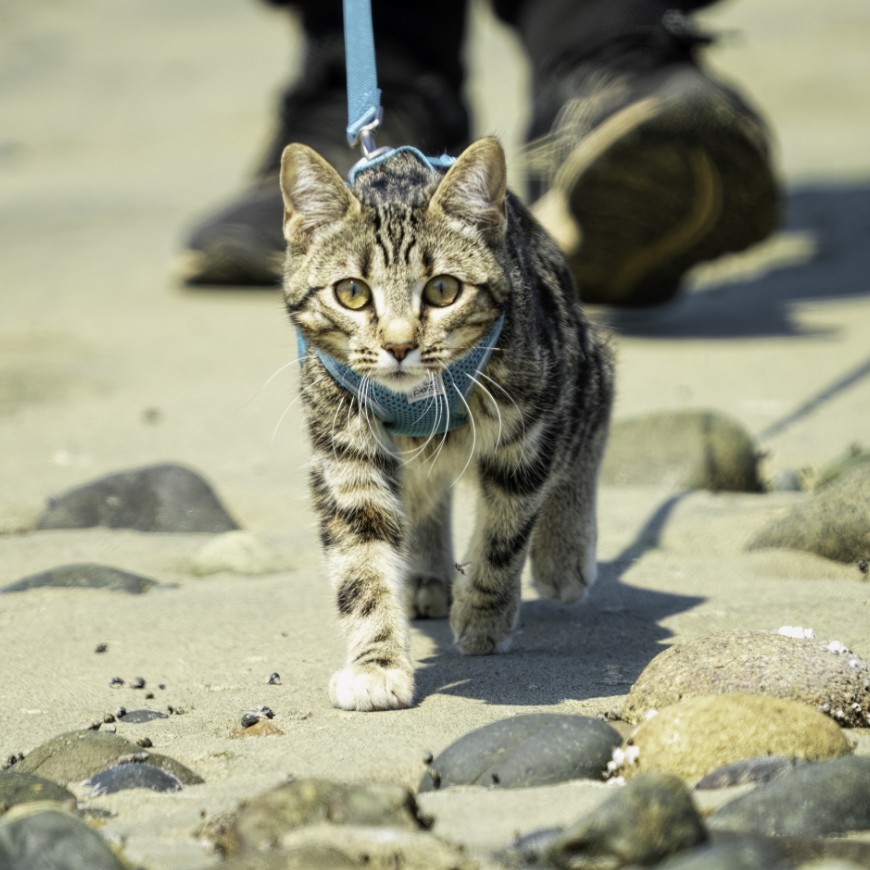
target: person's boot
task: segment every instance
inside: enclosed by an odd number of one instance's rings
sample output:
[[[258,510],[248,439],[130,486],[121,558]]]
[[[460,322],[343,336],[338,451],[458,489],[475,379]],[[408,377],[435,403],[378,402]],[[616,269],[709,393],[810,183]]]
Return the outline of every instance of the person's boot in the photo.
[[[281,282],[285,247],[282,231],[283,205],[278,183],[281,154],[289,142],[301,142],[313,147],[344,175],[361,156],[358,149],[350,147],[346,141],[347,107],[343,40],[339,38],[310,44],[300,82],[288,90],[281,103],[278,129],[250,185],[225,206],[205,216],[189,231],[179,262],[180,277],[187,285],[228,285],[273,286]],[[462,149],[468,140],[468,115],[459,92],[437,76],[420,69],[409,59],[379,44],[378,71],[385,120],[377,132],[377,145],[414,145],[429,155]]]
[[[698,67],[696,49],[710,40],[696,33],[682,14],[669,13],[660,25],[624,37],[577,63],[567,59],[536,78],[534,111],[526,154],[534,213],[564,250],[583,301],[623,306],[642,306],[665,302],[678,292],[684,275],[693,265],[753,245],[774,231],[780,216],[780,194],[771,163],[767,130],[756,112],[735,92]]]

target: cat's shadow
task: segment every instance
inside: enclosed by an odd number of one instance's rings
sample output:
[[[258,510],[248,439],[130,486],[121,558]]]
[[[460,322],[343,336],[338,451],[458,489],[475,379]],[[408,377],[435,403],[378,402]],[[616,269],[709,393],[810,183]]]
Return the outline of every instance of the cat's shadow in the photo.
[[[624,695],[649,661],[664,648],[662,641],[671,635],[660,623],[667,616],[688,610],[703,602],[704,598],[633,588],[620,581],[625,569],[658,543],[668,516],[684,494],[675,494],[657,507],[630,545],[611,561],[600,563],[598,580],[583,603],[567,607],[557,602],[537,599],[524,601],[511,650],[502,656],[462,656],[455,647],[447,620],[417,621],[414,628],[427,634],[436,643],[437,652],[421,661],[417,674],[417,694],[421,704],[431,695],[453,695],[478,699],[492,704],[527,706],[557,704],[563,701]]]

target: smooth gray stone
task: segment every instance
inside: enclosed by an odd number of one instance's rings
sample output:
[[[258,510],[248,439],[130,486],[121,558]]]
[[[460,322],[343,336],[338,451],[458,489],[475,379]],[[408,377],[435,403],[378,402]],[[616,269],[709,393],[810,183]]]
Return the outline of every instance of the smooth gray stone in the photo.
[[[218,533],[237,529],[238,525],[229,515],[209,485],[199,474],[183,466],[167,464],[115,473],[71,490],[51,500],[48,508],[38,521],[36,527],[41,530],[96,527],[126,528],[149,532]]]
[[[682,852],[656,865],[656,870],[763,870],[791,870],[795,866],[778,849],[775,843],[763,838],[746,836],[736,836],[725,841],[713,842]]]
[[[181,790],[184,784],[176,777],[153,764],[130,762],[113,766],[91,777],[83,784],[90,789],[93,796],[109,794],[128,789],[143,788],[158,792],[172,792]]]
[[[131,594],[141,594],[158,585],[158,582],[148,577],[97,563],[76,563],[55,567],[20,579],[0,589],[0,593],[21,592],[36,588],[79,588],[102,589],[125,592]]]
[[[767,836],[796,837],[818,837],[853,831],[870,830],[870,758],[862,756],[847,756],[833,761],[803,765],[775,780],[725,805],[710,817],[708,824],[711,829],[759,833]]]
[[[708,836],[688,789],[680,778],[669,774],[647,773],[639,776],[614,792],[613,796],[565,830],[546,850],[546,859],[556,868],[611,870],[630,865],[650,865],[678,852],[704,843]]]
[[[695,790],[712,790],[754,783],[758,784],[769,782],[781,776],[803,761],[799,758],[791,758],[780,755],[769,755],[743,760],[724,765],[706,775],[694,785]]]
[[[421,792],[457,785],[478,785],[507,788],[541,785],[583,778],[601,780],[614,748],[622,743],[622,736],[605,722],[590,717],[541,713],[518,716],[496,722],[471,732],[447,747],[432,763],[424,775],[419,788]]]

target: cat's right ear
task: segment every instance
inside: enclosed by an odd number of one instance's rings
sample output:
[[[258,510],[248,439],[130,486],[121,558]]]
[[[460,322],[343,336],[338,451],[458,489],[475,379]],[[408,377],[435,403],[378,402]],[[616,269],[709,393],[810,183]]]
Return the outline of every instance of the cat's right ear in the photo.
[[[280,186],[284,203],[284,217],[283,228],[285,240],[306,246],[314,232],[319,228],[343,219],[352,212],[359,209],[359,203],[351,194],[341,176],[327,161],[306,145],[295,143],[287,146],[282,155],[280,178]]]

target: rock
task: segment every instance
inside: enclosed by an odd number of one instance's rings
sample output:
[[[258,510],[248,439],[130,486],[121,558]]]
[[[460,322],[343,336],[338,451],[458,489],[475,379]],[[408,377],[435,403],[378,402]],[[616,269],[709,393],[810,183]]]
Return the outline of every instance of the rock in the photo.
[[[131,758],[145,760],[178,779],[185,785],[195,784],[203,782],[202,778],[172,758],[153,752],[145,752],[137,745],[113,733],[89,730],[83,730],[63,733],[37,747],[15,766],[17,771],[35,774],[61,784],[78,783]]]
[[[791,870],[795,866],[776,848],[776,843],[764,838],[747,836],[730,838],[724,842],[711,842],[697,848],[687,850],[656,865],[656,870],[762,870]]]
[[[654,413],[615,422],[611,428],[601,470],[601,482],[612,485],[640,484],[645,485],[668,485],[676,489],[708,489],[716,491],[758,492],[762,488],[758,473],[758,448],[743,426],[727,416],[712,411],[679,411]]]
[[[626,777],[649,771],[668,772],[692,782],[724,764],[768,754],[808,760],[821,760],[839,757],[852,751],[852,747],[840,728],[828,717],[804,703],[761,695],[726,694],[687,698],[663,709],[638,727],[629,739],[637,754],[632,764],[621,771]]]
[[[508,788],[548,784],[581,778],[602,779],[613,750],[621,743],[621,737],[617,731],[602,721],[590,717],[541,713],[515,716],[472,731],[449,746],[432,762],[419,787],[420,792],[457,785],[478,785]]]
[[[870,464],[870,451],[855,443],[845,453],[821,468],[817,475],[814,489],[819,489],[839,479],[856,468]]]
[[[867,726],[870,707],[870,666],[848,651],[832,652],[843,647],[817,641],[760,632],[740,632],[732,634],[705,636],[678,643],[659,654],[650,662],[632,686],[623,707],[623,718],[634,723],[642,721],[649,712],[675,703],[681,699],[702,695],[734,693],[760,694],[800,701],[827,712],[841,725],[850,727]]]
[[[748,544],[748,549],[781,548],[811,552],[829,559],[847,563],[870,560],[870,463],[863,463],[817,490],[784,516],[776,519],[758,533]]]
[[[65,870],[125,870],[125,866],[100,836],[86,824],[75,817],[55,808],[47,809],[45,804],[26,804],[14,808],[0,819],[0,866],[5,870],[34,870],[38,868],[61,868]]]
[[[68,803],[74,807],[76,802],[75,797],[69,790],[47,779],[13,769],[0,772],[0,816],[14,805],[43,801],[49,801],[61,803]]]
[[[854,831],[870,831],[870,757],[850,756],[823,763],[800,766],[787,774],[723,806],[710,817],[708,825],[718,830],[750,832],[779,837],[818,837]]]
[[[802,759],[788,757],[783,755],[771,755],[742,760],[727,764],[714,770],[703,777],[695,785],[695,790],[711,790],[734,787],[739,785],[756,784],[772,781],[791,769],[799,763],[803,763]]]
[[[128,789],[143,788],[158,792],[172,792],[182,790],[183,784],[177,777],[150,763],[133,761],[116,765],[98,773],[86,780],[83,785],[91,790],[92,797],[109,794]]]
[[[219,533],[237,529],[238,525],[228,514],[211,488],[200,475],[182,466],[166,464],[116,473],[71,490],[51,500],[50,506],[39,519],[36,526],[39,530],[92,527],[127,528],[148,532]]]
[[[126,725],[131,724],[141,724],[160,719],[168,719],[168,714],[159,711],[148,709],[135,709],[133,710],[124,710],[122,715],[119,715],[119,719]]]
[[[346,784],[317,779],[301,779],[284,784],[253,798],[242,805],[227,826],[220,848],[229,857],[248,850],[265,851],[279,845],[288,832],[301,827],[326,822],[336,825],[384,826],[413,832],[430,826],[430,821],[422,815],[412,794],[406,789],[398,785],[374,783],[360,784]]]
[[[249,853],[220,864],[221,870],[352,870],[395,870],[495,870],[502,865],[468,855],[462,848],[445,842],[430,834],[400,829],[321,824],[288,832],[281,840],[280,848],[266,853]]]
[[[0,593],[10,593],[45,587],[62,588],[86,588],[125,592],[131,594],[141,594],[158,585],[157,581],[150,578],[98,563],[74,563],[53,568],[27,576],[0,589]]]
[[[282,553],[271,545],[249,532],[242,530],[237,530],[224,533],[209,540],[194,556],[191,563],[191,569],[194,574],[205,575],[226,571],[238,574],[255,575],[280,572],[290,570],[292,566]]]
[[[648,773],[619,788],[614,795],[563,832],[545,851],[548,862],[558,868],[594,868],[604,870],[631,865],[650,865],[684,849],[699,845],[707,839],[707,834],[687,787],[679,778],[664,774]]]

